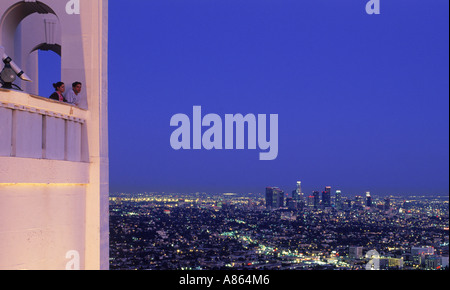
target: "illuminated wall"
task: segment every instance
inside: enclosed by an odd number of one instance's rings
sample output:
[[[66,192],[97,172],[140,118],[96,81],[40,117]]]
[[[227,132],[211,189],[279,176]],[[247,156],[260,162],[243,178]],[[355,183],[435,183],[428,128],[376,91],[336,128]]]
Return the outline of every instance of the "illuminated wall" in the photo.
[[[21,67],[34,82],[15,81],[24,91],[0,89],[0,269],[109,269],[109,228],[108,195],[109,190],[107,116],[107,50],[108,0],[49,0],[35,1],[1,0],[0,13],[0,44],[19,67]],[[61,79],[69,90],[72,82],[79,81],[83,83],[82,103],[79,108],[36,95],[38,91],[38,67],[46,64],[39,63],[37,51],[41,49],[54,51],[61,56]]]

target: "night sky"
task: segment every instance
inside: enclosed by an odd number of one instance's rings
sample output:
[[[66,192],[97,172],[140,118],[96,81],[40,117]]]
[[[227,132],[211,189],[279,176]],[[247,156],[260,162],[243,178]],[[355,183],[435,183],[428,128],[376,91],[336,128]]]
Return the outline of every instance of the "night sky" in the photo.
[[[373,195],[428,194],[449,194],[449,0],[381,0],[381,15],[367,15],[365,8],[367,0],[109,0],[109,106],[110,188],[112,192],[219,192],[253,193],[264,192],[266,186],[277,186],[290,193],[300,179],[306,194],[332,186],[332,192],[339,188],[344,194],[362,194],[369,190]],[[279,114],[279,155],[275,161],[259,161],[260,150],[172,150],[169,137],[176,128],[169,125],[172,116],[181,112],[191,117],[193,106],[202,106],[203,115],[213,113],[222,117],[226,114]]]

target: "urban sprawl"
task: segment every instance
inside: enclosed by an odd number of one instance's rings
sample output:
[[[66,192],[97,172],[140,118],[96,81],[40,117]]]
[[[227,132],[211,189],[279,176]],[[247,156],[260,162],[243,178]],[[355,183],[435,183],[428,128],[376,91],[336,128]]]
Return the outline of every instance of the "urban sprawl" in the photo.
[[[265,194],[208,194],[204,193],[176,194],[143,193],[136,194],[118,193],[110,195],[110,269],[167,270],[298,270],[304,269],[323,270],[365,270],[369,269],[392,270],[448,270],[449,220],[449,208],[448,197],[430,196],[394,196],[376,197],[369,192],[351,197],[343,194],[338,190],[332,194],[330,186],[320,193],[316,191],[309,195],[302,194],[300,181],[289,196],[277,187],[267,187]]]

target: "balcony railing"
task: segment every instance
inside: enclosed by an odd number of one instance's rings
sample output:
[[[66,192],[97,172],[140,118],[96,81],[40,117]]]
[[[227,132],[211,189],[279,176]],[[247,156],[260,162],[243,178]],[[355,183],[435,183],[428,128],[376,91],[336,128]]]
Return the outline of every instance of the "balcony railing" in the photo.
[[[87,114],[87,111],[74,106],[45,98],[15,91],[0,89],[0,156],[7,157],[14,157],[40,159],[72,161],[73,162],[88,162],[87,133],[85,122]]]

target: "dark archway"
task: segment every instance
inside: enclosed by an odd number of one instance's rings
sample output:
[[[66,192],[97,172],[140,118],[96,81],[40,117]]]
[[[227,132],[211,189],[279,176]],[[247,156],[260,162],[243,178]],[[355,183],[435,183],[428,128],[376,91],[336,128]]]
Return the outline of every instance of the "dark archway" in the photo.
[[[57,16],[55,12],[48,6],[41,2],[38,1],[34,2],[19,2],[10,7],[2,17],[0,22],[0,26],[2,31],[2,43],[7,44],[9,40],[14,38],[14,35],[17,27],[22,20],[28,16],[34,13],[45,14],[53,14]]]
[[[23,70],[29,75],[33,82],[25,82],[17,79],[15,83],[25,91],[32,94],[40,94],[41,90],[39,86],[40,81],[40,77],[38,72],[42,70],[41,66],[45,63],[38,60],[39,51],[52,51],[59,55],[59,68],[53,65],[58,62],[52,62],[51,69],[54,73],[51,75],[61,75],[61,63],[60,59],[62,54],[61,38],[61,34],[59,19],[54,10],[42,2],[37,1],[35,2],[19,2],[9,7],[3,15],[0,22],[1,40],[6,51]],[[29,25],[37,26],[38,29],[31,35],[25,34],[21,35],[21,31],[29,31],[23,27],[29,27]],[[55,82],[60,81],[60,79],[52,81]],[[40,23],[42,18],[42,26]]]
[[[47,51],[52,51],[59,55],[61,58],[61,54],[62,50],[61,45],[57,44],[52,44],[42,43],[33,48],[31,52],[29,53],[36,51],[36,50]]]

